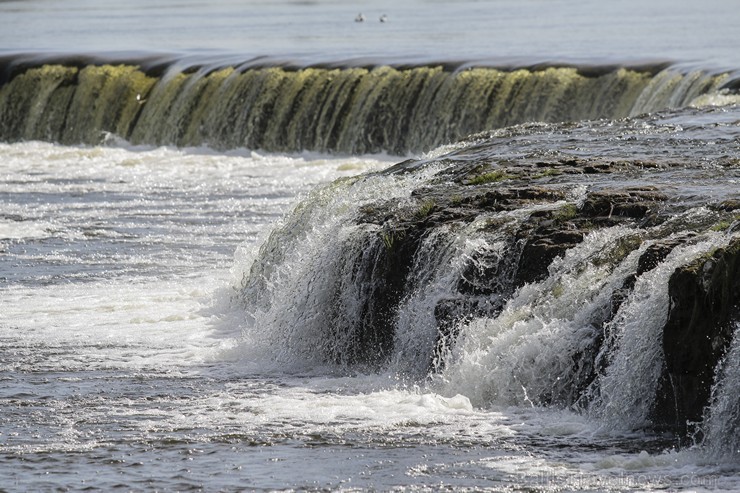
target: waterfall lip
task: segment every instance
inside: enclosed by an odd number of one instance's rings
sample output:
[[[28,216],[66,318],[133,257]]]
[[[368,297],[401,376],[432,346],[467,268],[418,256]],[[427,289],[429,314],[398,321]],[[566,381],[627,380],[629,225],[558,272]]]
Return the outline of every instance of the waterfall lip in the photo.
[[[245,148],[268,151],[321,151],[348,154],[373,154],[382,152],[402,156],[425,153],[493,129],[512,128],[519,124],[545,125],[550,123],[622,118],[680,107],[728,106],[738,99],[732,93],[737,83],[728,72],[718,73],[686,63],[644,60],[620,64],[591,61],[573,63],[528,59],[502,58],[486,61],[428,61],[401,59],[354,58],[329,60],[255,56],[210,52],[194,53],[118,52],[63,53],[11,53],[0,51],[0,85],[3,89],[2,108],[18,117],[0,122],[2,137],[10,140],[35,139],[97,144],[103,132],[113,133],[133,143],[163,144],[184,147],[206,145],[221,149]],[[65,125],[66,118],[79,119],[80,125]],[[725,91],[717,89],[727,82]]]
[[[0,52],[0,85],[4,84],[17,74],[31,68],[51,64],[59,64],[81,68],[91,65],[116,64],[125,65],[136,65],[141,67],[143,71],[150,75],[159,76],[180,59],[183,55],[148,52],[135,52],[102,52],[98,53],[78,52],[73,53],[55,52],[10,52],[6,53]]]
[[[129,51],[57,51],[10,51],[0,50],[0,85],[8,81],[14,74],[27,68],[49,64],[59,64],[81,68],[88,65],[116,64],[121,65],[136,65],[149,75],[158,76],[171,67],[176,65],[187,72],[205,69],[209,72],[227,67],[233,67],[239,70],[273,67],[294,70],[309,68],[341,69],[346,68],[358,68],[373,69],[384,65],[400,70],[424,67],[440,67],[447,72],[458,72],[474,68],[487,68],[511,71],[522,69],[536,72],[554,68],[575,68],[579,74],[588,77],[597,77],[622,68],[654,75],[668,68],[681,72],[700,70],[709,73],[732,73],[731,80],[725,85],[734,91],[740,84],[740,67],[721,66],[710,62],[673,60],[661,58],[640,57],[630,58],[571,58],[566,57],[540,58],[511,56],[482,58],[435,58],[427,56],[385,56],[329,57],[320,54],[272,55],[208,51],[203,52]]]

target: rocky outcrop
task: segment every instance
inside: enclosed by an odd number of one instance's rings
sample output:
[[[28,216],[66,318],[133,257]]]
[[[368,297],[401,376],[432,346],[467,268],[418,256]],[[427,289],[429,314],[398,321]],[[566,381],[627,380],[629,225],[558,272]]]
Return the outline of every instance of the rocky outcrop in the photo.
[[[711,386],[717,366],[730,344],[734,330],[734,323],[740,321],[740,240],[734,240],[728,247],[718,249],[711,254],[697,259],[675,271],[669,281],[670,306],[668,310],[668,319],[663,332],[663,345],[665,356],[666,372],[656,408],[656,420],[660,423],[674,427],[681,435],[691,431],[692,425],[701,421],[705,407],[709,402]]]
[[[581,209],[584,214],[594,217],[605,217],[610,218],[614,216],[642,219],[650,213],[658,210],[661,204],[667,199],[666,195],[660,192],[654,187],[646,187],[642,188],[608,189],[594,192],[588,195]]]
[[[588,234],[600,228],[623,225],[637,231],[592,262],[619,261],[648,241],[640,256],[636,268],[613,294],[611,308],[592,322],[596,335],[575,357],[583,370],[578,388],[568,395],[579,395],[603,370],[596,360],[604,340],[602,331],[631,293],[639,277],[661,265],[676,247],[691,241],[697,234],[730,234],[738,227],[740,200],[731,198],[707,204],[712,213],[701,219],[690,218],[676,226],[671,220],[688,209],[669,187],[621,186],[609,175],[632,176],[660,165],[643,162],[589,162],[573,159],[545,162],[492,161],[481,166],[481,159],[467,161],[464,156],[454,156],[457,161],[413,192],[409,200],[396,200],[363,208],[356,221],[377,226],[384,247],[373,274],[384,278],[368,301],[369,328],[375,339],[366,343],[378,344],[389,354],[393,335],[382,335],[392,324],[399,302],[415,288],[409,285],[409,268],[422,241],[435,230],[446,226],[451,232],[488,216],[480,225],[483,235],[505,232],[505,252],[481,250],[470,256],[457,283],[455,296],[440,300],[434,310],[440,339],[428,368],[439,372],[443,354],[457,335],[461,323],[480,315],[495,316],[518,287],[547,278],[552,261],[580,243]],[[740,321],[740,240],[677,269],[669,279],[670,305],[666,307],[667,321],[663,334],[665,365],[653,415],[656,427],[666,427],[684,435],[688,433],[686,421],[699,421],[708,401],[716,367],[730,341],[734,322]],[[426,164],[421,161],[407,161],[384,171],[389,174],[413,173]],[[574,183],[586,176],[597,176],[578,193],[574,193]],[[508,222],[505,214],[520,214],[524,219]]]

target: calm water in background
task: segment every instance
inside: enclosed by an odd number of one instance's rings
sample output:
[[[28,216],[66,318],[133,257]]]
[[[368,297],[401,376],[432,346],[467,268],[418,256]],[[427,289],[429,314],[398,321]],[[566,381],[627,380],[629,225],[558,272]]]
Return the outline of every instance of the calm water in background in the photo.
[[[652,60],[690,62],[735,69],[740,65],[738,24],[740,17],[735,0],[679,1],[666,0],[597,2],[588,0],[487,0],[415,0],[401,1],[279,0],[157,1],[133,0],[0,1],[0,17],[4,26],[0,38],[0,51],[61,51],[65,52],[150,51],[210,54],[231,54],[237,57],[266,56],[311,61],[338,61],[344,58],[369,57],[385,60],[451,60],[460,61],[509,59],[528,62],[583,61],[596,63]],[[367,19],[362,23],[353,22],[359,12]],[[389,21],[380,24],[379,17],[385,14]]]
[[[343,176],[384,168],[398,159],[385,156],[347,157],[265,155],[247,150],[219,154],[206,149],[135,148],[119,142],[106,147],[80,148],[34,142],[0,145],[0,489],[13,491],[66,489],[207,490],[310,488],[443,489],[447,487],[525,491],[737,490],[740,484],[736,470],[691,450],[676,452],[662,439],[637,433],[604,430],[600,423],[566,411],[528,408],[477,408],[463,395],[435,393],[422,382],[407,382],[393,374],[347,376],[327,367],[275,367],[269,355],[254,355],[242,333],[244,314],[232,300],[234,290],[271,228],[310,188]],[[159,51],[206,58],[225,57],[241,60],[262,56],[310,62],[365,57],[382,60],[517,60],[527,62],[569,60],[596,63],[671,59],[703,67],[740,68],[740,11],[732,0],[701,2],[442,2],[421,0],[413,2],[84,2],[0,1],[0,50],[7,52],[106,52]],[[732,128],[739,119],[736,111],[676,117],[675,130],[702,120]],[[361,11],[367,18],[363,24],[352,20]],[[710,131],[706,140],[725,138]]]

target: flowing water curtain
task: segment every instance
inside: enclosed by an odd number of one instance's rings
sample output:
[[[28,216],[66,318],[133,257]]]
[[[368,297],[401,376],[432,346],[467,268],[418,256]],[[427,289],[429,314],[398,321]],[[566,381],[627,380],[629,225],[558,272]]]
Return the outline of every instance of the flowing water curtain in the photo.
[[[677,247],[655,268],[639,277],[629,298],[621,305],[615,317],[606,327],[605,341],[598,358],[605,369],[599,376],[597,396],[590,408],[590,412],[600,418],[609,428],[636,428],[648,425],[653,417],[656,400],[665,371],[664,338],[663,330],[668,319],[670,302],[668,286],[670,278],[678,268],[709,252],[726,245],[730,239],[724,235],[710,234],[701,240]]]
[[[699,101],[700,96],[710,94],[717,94],[723,85],[729,78],[728,74],[713,74],[702,71],[693,71],[686,73],[670,68],[660,72],[652,78],[636,100],[630,112],[630,116],[653,112],[669,108],[680,108]]]
[[[105,131],[125,137],[130,134],[141,106],[136,98],[137,94],[146,94],[157,80],[139,71],[136,67],[124,66],[88,66],[81,69],[59,65],[46,65],[38,68],[32,68],[18,75],[0,89],[0,131],[4,140],[45,140],[71,144],[100,142]]]
[[[358,211],[365,205],[384,200],[407,201],[411,191],[438,168],[399,180],[395,176],[373,175],[341,180],[315,190],[272,233],[243,278],[239,297],[247,312],[249,320],[245,329],[245,350],[263,349],[267,355],[275,348],[280,348],[278,359],[281,364],[327,363],[346,366],[361,365],[376,368],[387,361],[393,342],[392,312],[382,310],[380,302],[389,291],[381,275],[393,266],[384,262],[389,256],[388,243],[375,224],[357,224]],[[385,265],[385,271],[377,265]]]
[[[569,406],[575,403],[595,376],[594,362],[603,324],[608,317],[613,295],[621,286],[636,263],[640,251],[629,248],[607,261],[606,253],[619,248],[634,235],[634,231],[620,226],[596,232],[554,262],[546,279],[522,286],[509,298],[501,313],[475,318],[461,327],[458,338],[453,344],[446,367],[436,378],[438,388],[445,393],[462,392],[478,406],[527,404]],[[604,258],[603,262],[593,262],[596,257]]]
[[[371,68],[305,68],[299,69],[234,67],[185,69],[174,63],[161,75],[152,75],[135,65],[89,65],[81,68],[61,65],[46,65],[21,71],[0,89],[0,136],[8,141],[38,139],[69,143],[98,144],[107,132],[139,144],[189,146],[208,146],[218,149],[248,148],[284,152],[308,150],[357,154],[383,152],[400,154],[428,150],[476,132],[531,121],[551,122],[620,117],[690,103],[700,96],[718,90],[727,76],[667,69],[655,75],[649,71],[622,68],[586,73],[575,67],[503,70],[494,68],[471,68],[448,70],[441,66],[398,68],[383,66]]]
[[[17,76],[0,90],[0,126],[4,140],[12,141],[37,139],[58,140],[64,125],[68,105],[74,94],[74,85],[78,70],[76,68],[53,65],[29,70]]]

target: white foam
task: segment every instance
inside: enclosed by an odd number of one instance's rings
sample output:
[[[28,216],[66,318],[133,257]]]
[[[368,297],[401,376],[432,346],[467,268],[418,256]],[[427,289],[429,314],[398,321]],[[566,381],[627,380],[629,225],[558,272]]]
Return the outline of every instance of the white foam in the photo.
[[[725,106],[740,105],[740,94],[734,94],[727,91],[719,91],[717,92],[713,92],[702,95],[695,98],[691,101],[690,106],[699,108],[704,107]]]
[[[663,367],[662,330],[668,315],[669,298],[668,293],[668,281],[675,269],[702,254],[727,243],[730,239],[720,234],[713,234],[703,241],[675,248],[663,263],[638,278],[633,290],[606,329],[605,342],[601,352],[607,356],[608,366],[604,374],[599,377],[599,397],[591,407],[591,412],[603,419],[605,426],[626,429],[639,427],[646,424],[656,395],[659,378]]]
[[[233,345],[234,330],[227,331],[223,322],[233,313],[226,308],[234,250],[249,251],[258,235],[315,184],[387,166],[386,162],[368,157],[289,156],[263,155],[244,150],[225,155],[208,149],[137,148],[118,141],[122,147],[73,147],[37,142],[13,144],[0,144],[0,159],[5,164],[0,191],[12,194],[14,201],[2,204],[0,228],[8,274],[20,284],[3,286],[3,308],[0,312],[0,330],[8,341],[22,346],[60,344],[77,354],[75,361],[126,367],[196,365],[213,358]],[[64,366],[62,358],[52,364]],[[217,302],[219,310],[209,308]],[[26,246],[14,246],[21,240]]]
[[[558,400],[558,392],[568,392],[575,384],[574,360],[596,334],[590,323],[593,316],[607,306],[614,290],[618,288],[636,260],[635,254],[617,268],[606,263],[594,265],[591,260],[594,255],[607,251],[623,237],[633,233],[621,227],[599,231],[588,236],[582,244],[569,251],[562,260],[556,260],[550,268],[550,277],[544,281],[524,286],[513,295],[499,315],[493,318],[484,317],[473,320],[464,326],[455,344],[447,367],[437,380],[441,392],[463,393],[477,406],[500,405],[539,405],[551,395]]]
[[[51,223],[40,221],[16,221],[0,220],[0,240],[14,240],[35,239],[48,237],[52,235],[54,227]]]
[[[102,282],[67,285],[62,289],[56,286],[29,288],[10,288],[3,292],[4,307],[0,323],[0,337],[17,345],[59,346],[75,355],[72,359],[47,360],[45,364],[60,370],[74,368],[81,364],[91,370],[97,367],[142,368],[171,368],[198,364],[216,356],[223,346],[230,342],[214,335],[208,316],[204,312],[221,280],[217,278],[195,278],[187,280],[115,283]]]

